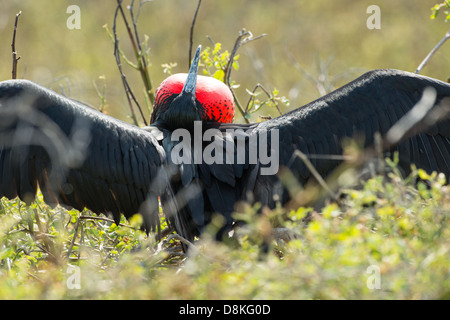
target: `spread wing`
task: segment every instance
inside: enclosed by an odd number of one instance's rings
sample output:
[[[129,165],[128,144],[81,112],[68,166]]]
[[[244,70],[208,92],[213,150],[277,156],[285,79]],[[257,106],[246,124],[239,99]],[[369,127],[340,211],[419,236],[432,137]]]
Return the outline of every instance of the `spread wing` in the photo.
[[[158,196],[164,193],[168,186],[168,177],[164,167],[165,152],[152,133],[117,120],[96,111],[80,103],[66,98],[28,81],[14,80],[0,83],[0,197],[14,198],[18,196],[27,203],[34,199],[38,185],[43,193],[45,202],[49,204],[60,204],[81,210],[86,207],[98,214],[112,214],[118,224],[121,213],[128,217],[138,212],[142,212],[144,219],[144,227],[149,231],[159,224],[159,215]]]
[[[450,102],[450,85],[437,80],[405,72],[393,70],[374,70],[329,94],[304,106],[278,117],[259,124],[209,124],[209,128],[218,129],[224,137],[230,136],[233,141],[233,149],[234,162],[213,167],[204,165],[199,174],[201,181],[207,186],[204,193],[205,207],[210,207],[212,211],[219,212],[229,221],[237,201],[244,200],[252,202],[259,202],[264,206],[274,208],[277,203],[285,204],[295,196],[289,193],[289,181],[282,181],[280,173],[290,171],[297,185],[305,185],[313,176],[304,161],[295,154],[297,150],[306,155],[316,170],[324,177],[331,173],[342,161],[342,141],[346,138],[362,137],[366,148],[373,145],[375,132],[379,132],[383,138],[394,125],[414,108],[421,98],[426,87],[433,87],[437,97],[432,105],[430,113],[437,109],[439,105]],[[429,172],[435,171],[442,172],[450,178],[450,121],[448,111],[430,127],[423,130],[414,129],[396,143],[386,146],[385,155],[392,155],[394,151],[399,151],[399,166],[407,173],[413,163]],[[239,165],[238,148],[245,156]],[[223,154],[226,154],[226,138],[223,138]],[[238,140],[244,141],[240,148]]]
[[[347,137],[353,138],[358,136],[363,138],[365,147],[373,146],[375,133],[379,132],[383,138],[395,124],[413,109],[422,97],[425,88],[430,87],[436,91],[436,97],[429,113],[434,111],[444,104],[448,107],[450,103],[450,85],[434,79],[406,72],[394,70],[376,70],[367,73],[346,85],[327,95],[304,106],[278,117],[262,123],[251,129],[251,135],[266,134],[270,137],[272,132],[277,132],[279,137],[274,140],[267,138],[269,147],[278,153],[279,168],[288,168],[299,183],[303,185],[311,178],[312,174],[304,162],[294,152],[298,150],[305,154],[318,172],[325,177],[343,161],[333,155],[342,155],[342,141]],[[421,131],[416,128],[408,133],[404,138],[387,148],[384,153],[391,156],[394,151],[399,151],[399,166],[409,173],[411,164],[430,172],[434,171],[443,172],[449,179],[450,175],[450,123],[449,112],[442,114],[436,123]],[[255,199],[271,207],[277,202],[286,203],[290,197],[277,175],[261,174],[262,163],[248,166],[252,171],[244,174],[243,192],[251,190]],[[259,138],[257,147],[261,147]],[[224,131],[227,126],[222,126]]]

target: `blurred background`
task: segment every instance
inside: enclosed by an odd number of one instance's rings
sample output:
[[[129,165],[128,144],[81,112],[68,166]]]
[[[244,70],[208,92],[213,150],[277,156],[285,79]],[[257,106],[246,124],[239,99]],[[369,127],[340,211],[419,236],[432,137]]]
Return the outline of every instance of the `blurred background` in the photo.
[[[290,107],[281,106],[284,112],[320,97],[325,92],[338,87],[371,69],[394,68],[413,72],[428,53],[444,35],[450,26],[441,15],[435,20],[430,20],[431,8],[439,0],[380,0],[374,1],[330,0],[226,0],[202,0],[195,27],[194,45],[212,46],[209,38],[221,43],[223,49],[231,50],[242,27],[256,35],[268,34],[263,38],[249,43],[239,49],[239,70],[233,70],[231,78],[241,85],[235,91],[242,103],[249,100],[247,89],[252,90],[258,82],[271,91],[275,88],[290,101]],[[113,53],[114,47],[103,26],[107,24],[112,29],[114,12],[118,3],[114,0],[89,1],[73,0],[56,1],[42,0],[0,0],[0,80],[10,79],[12,66],[11,45],[15,15],[22,10],[16,37],[16,49],[20,57],[17,76],[33,81],[97,108],[102,104],[93,82],[101,89],[104,77],[106,86],[106,113],[131,123],[129,108]],[[173,73],[186,72],[188,67],[189,31],[198,0],[153,0],[143,4],[138,23],[142,41],[146,34],[149,38],[152,84],[155,88],[166,76],[162,64],[176,62]],[[420,74],[446,81],[450,76],[450,43],[446,43]],[[124,65],[125,73],[138,99],[143,100],[143,86],[138,72]],[[370,30],[366,25],[368,17],[367,8],[374,3],[381,9],[381,29]],[[80,9],[80,29],[70,30],[66,25],[71,13],[66,12],[69,5],[77,5]],[[134,53],[120,18],[118,29],[121,49],[132,59]],[[258,114],[277,116],[276,110],[262,108]],[[124,0],[124,9],[131,2]],[[259,116],[253,115],[252,120],[257,121]],[[320,89],[317,85],[317,80],[323,85]],[[243,121],[237,116],[236,122]]]

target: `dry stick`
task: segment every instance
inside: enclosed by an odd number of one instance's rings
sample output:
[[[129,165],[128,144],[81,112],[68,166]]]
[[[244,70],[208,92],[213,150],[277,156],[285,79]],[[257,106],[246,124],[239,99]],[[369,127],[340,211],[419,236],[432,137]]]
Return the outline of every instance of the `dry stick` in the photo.
[[[136,42],[134,39],[134,37],[125,15],[125,14],[121,5],[123,1],[124,0],[117,0],[118,5],[118,9],[120,12],[122,17],[125,24],[126,29],[128,33],[131,43],[135,52],[135,53],[139,52],[137,43]],[[115,17],[116,19],[116,14]]]
[[[190,30],[190,35],[189,54],[189,58],[188,65],[190,69],[192,58],[193,38],[194,28],[198,12],[201,4],[201,0],[199,0],[194,15],[191,25]]]
[[[234,58],[240,46],[244,45],[252,41],[257,40],[267,35],[268,34],[261,34],[260,36],[254,37],[253,38],[253,34],[249,31],[244,30],[246,29],[242,29],[239,34],[239,35],[236,40],[231,54],[225,70],[225,77],[226,83],[229,87],[230,85],[230,81],[231,67],[234,60]]]
[[[152,105],[154,104],[155,98],[154,94],[152,92],[152,85],[149,73],[147,67],[148,67],[141,44],[137,27],[137,21],[143,4],[144,3],[140,1],[138,10],[136,18],[134,16],[134,0],[132,0],[130,7],[130,14],[133,25],[134,33],[139,52],[135,51],[136,57],[138,61],[138,68],[140,73],[143,80],[147,95]],[[130,40],[133,42],[133,39]]]
[[[119,44],[119,40],[117,36],[116,25],[119,10],[123,19],[129,36],[134,50],[136,52],[138,52],[138,48],[134,39],[134,37],[123,10],[121,5],[123,0],[117,0],[118,5],[115,12],[114,19],[113,29],[114,41],[115,48],[114,49],[114,54],[116,59],[116,63],[119,69],[124,87],[127,97],[130,109],[132,113],[132,117],[136,126],[138,123],[131,99],[132,99],[138,108],[145,125],[147,125],[147,122],[140,106],[136,98],[131,89],[124,73],[123,72],[121,63],[120,59]],[[142,74],[142,65],[139,59],[138,61],[140,66],[141,76]]]
[[[410,110],[392,126],[386,134],[384,139],[384,143],[385,149],[393,145],[396,145],[402,141],[407,133],[411,133],[414,128],[428,115],[429,115],[430,111],[434,106],[437,98],[437,91],[431,87],[427,87],[424,91],[420,100],[416,103],[414,107]]]
[[[17,77],[17,63],[20,58],[21,57],[17,57],[17,54],[15,46],[16,33],[18,24],[18,19],[22,12],[23,11],[19,11],[16,15],[14,27],[13,36],[11,45],[12,49],[12,79],[16,79]]]
[[[136,0],[132,0],[129,8],[131,19],[133,24],[134,34],[136,41],[135,45],[137,45],[140,53],[141,51],[142,53],[142,48],[140,43],[139,34],[137,30],[137,19],[134,18],[134,14],[133,10],[134,6],[134,1]],[[144,58],[143,63],[145,67],[146,65],[145,59]],[[131,38],[130,38],[132,42],[133,44],[133,39]]]
[[[319,173],[314,166],[309,160],[307,156],[304,153],[297,149],[297,150],[293,153],[301,159],[316,179],[321,186],[331,195],[334,200],[338,202],[339,200],[337,196],[331,189]]]
[[[154,102],[154,98],[150,93],[152,89],[150,78],[146,68],[146,64],[145,59],[140,46],[138,39],[135,41],[133,34],[127,20],[121,4],[123,0],[117,0],[119,9],[128,33],[131,42],[135,53],[136,58],[138,62],[138,69],[140,73],[146,88],[146,93],[149,97],[152,103]],[[148,125],[139,103],[135,97],[126,79],[128,90],[133,100],[136,104],[143,120],[144,124]],[[137,27],[137,23],[134,21],[133,14],[131,13],[133,24]],[[135,29],[135,33],[137,33],[137,29]]]
[[[125,74],[123,73],[122,66],[120,58],[119,44],[119,40],[117,36],[116,27],[117,17],[119,9],[119,5],[116,9],[114,17],[113,29],[114,45],[114,54],[116,61],[121,77],[123,86],[124,86],[125,91],[128,103],[130,108],[131,114],[131,116],[135,125],[138,125],[138,122],[136,116],[130,97],[129,87],[126,78]]]
[[[116,222],[112,219],[106,217],[94,216],[80,216],[79,219],[88,220],[95,220],[104,221],[112,223],[114,223]],[[139,230],[134,227],[130,225],[122,224],[124,223],[120,223],[115,225],[125,227],[135,230]]]
[[[69,259],[72,252],[73,247],[78,234],[78,229],[80,225],[80,220],[81,222],[80,216],[79,216],[76,223],[75,228],[75,229],[72,240],[67,253],[67,259]]]
[[[36,224],[38,228],[39,232],[42,236],[42,239],[44,243],[44,247],[48,253],[49,253],[54,257],[52,248],[52,243],[46,235],[47,234],[48,234],[44,229],[40,220],[39,213],[37,209],[33,209],[34,213]]]
[[[164,229],[159,231],[156,235],[156,239],[162,239],[169,235],[170,234],[175,231],[175,230],[173,226],[169,226]]]
[[[200,253],[200,250],[191,242],[185,238],[178,234],[171,234],[170,236],[169,234],[167,241],[169,241],[172,239],[176,239],[183,243],[189,247],[191,251],[193,251],[196,253]]]
[[[277,103],[272,95],[264,86],[259,83],[258,83],[253,90],[254,91],[251,91],[252,94],[249,100],[245,109],[245,113],[247,113],[251,102],[254,101],[255,97],[255,93],[258,88],[260,88],[267,96],[269,101],[270,99],[274,104],[280,115],[283,115]],[[264,119],[267,118],[271,119],[271,117],[269,116],[259,116]]]
[[[233,89],[230,85],[226,80],[227,79],[226,74],[227,73],[226,71],[230,65],[231,64],[227,63],[227,66],[224,71],[225,73],[224,80],[231,92],[235,103],[237,108],[240,112],[244,119],[246,123],[250,123],[249,119],[246,118],[246,113],[243,109],[241,103],[240,103],[238,98]],[[216,44],[214,40],[208,35],[207,36],[206,36],[211,43],[215,47]],[[237,40],[235,43],[235,47],[237,42]],[[240,35],[238,38],[239,39]]]
[[[426,57],[421,63],[414,73],[419,74],[423,68],[437,51],[449,38],[450,40],[450,29],[445,35],[438,43],[430,52]]]
[[[253,37],[253,34],[249,31],[242,29],[239,34],[235,42],[233,49],[226,67],[224,71],[225,73],[224,78],[227,85],[230,89],[234,98],[237,108],[240,112],[246,122],[246,123],[250,123],[249,119],[246,117],[246,113],[243,109],[230,83],[231,67],[235,56],[240,46],[247,44],[247,43],[261,38],[267,35],[265,34],[255,37]]]

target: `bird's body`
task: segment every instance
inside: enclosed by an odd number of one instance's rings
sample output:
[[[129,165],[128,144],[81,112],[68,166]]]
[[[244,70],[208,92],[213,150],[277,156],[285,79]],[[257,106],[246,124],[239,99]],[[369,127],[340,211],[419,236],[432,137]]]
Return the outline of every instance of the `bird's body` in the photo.
[[[225,218],[225,228],[233,224],[232,214],[238,201],[261,202],[262,206],[274,207],[278,202],[284,204],[293,198],[279,174],[270,172],[271,160],[282,170],[288,169],[299,185],[304,185],[313,178],[311,172],[302,160],[294,154],[297,149],[307,155],[325,155],[324,157],[310,157],[310,161],[322,176],[328,176],[342,161],[326,155],[341,155],[343,139],[362,135],[366,147],[373,144],[375,131],[383,135],[419,101],[425,87],[433,87],[437,94],[434,106],[450,96],[450,85],[434,79],[394,70],[376,70],[368,73],[337,90],[300,108],[268,121],[256,124],[238,124],[211,122],[215,117],[208,118],[198,99],[190,117],[173,125],[173,117],[180,117],[180,113],[154,113],[152,126],[144,128],[135,127],[93,110],[84,105],[56,94],[29,81],[19,80],[0,82],[0,197],[33,199],[38,184],[44,195],[44,200],[52,205],[58,203],[79,209],[86,207],[97,213],[111,213],[117,222],[122,214],[128,217],[138,212],[142,213],[147,231],[158,225],[158,196],[165,214],[181,235],[188,239],[198,236],[217,211]],[[399,151],[401,168],[408,170],[413,163],[428,171],[440,171],[450,178],[450,121],[448,116],[423,132],[416,132],[396,145],[389,146],[387,152]],[[201,126],[200,152],[217,160],[222,157],[223,161],[194,161],[177,162],[174,156],[178,140],[173,138],[178,128],[188,126],[187,131],[193,133],[193,120],[200,120]],[[205,139],[204,134],[208,130],[223,139]],[[171,108],[177,96],[173,96],[168,104],[160,108]],[[188,150],[192,160],[197,149]],[[224,150],[223,155],[217,158],[218,149]],[[229,123],[230,115],[222,118]]]

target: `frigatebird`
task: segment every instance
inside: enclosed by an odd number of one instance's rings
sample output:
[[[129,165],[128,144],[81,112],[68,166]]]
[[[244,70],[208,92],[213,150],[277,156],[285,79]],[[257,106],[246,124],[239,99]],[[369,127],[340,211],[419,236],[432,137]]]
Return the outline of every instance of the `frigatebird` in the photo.
[[[189,240],[201,234],[216,212],[223,217],[223,231],[233,224],[233,212],[238,201],[260,202],[262,207],[274,208],[278,203],[285,204],[293,197],[278,173],[282,169],[291,173],[298,185],[304,185],[315,178],[310,169],[296,154],[297,150],[308,157],[315,170],[325,178],[342,162],[342,158],[328,155],[343,155],[343,139],[361,136],[365,148],[373,146],[375,132],[386,138],[390,129],[420,101],[425,88],[433,88],[435,97],[430,105],[432,113],[445,98],[450,97],[450,85],[438,80],[398,70],[374,70],[311,103],[265,122],[249,124],[233,124],[234,108],[233,96],[227,86],[216,79],[197,75],[200,52],[199,46],[188,74],[171,75],[158,87],[150,126],[142,128],[118,120],[99,112],[80,102],[67,98],[30,81],[22,80],[9,80],[0,83],[0,197],[14,198],[18,197],[28,203],[33,200],[39,187],[47,204],[54,205],[59,204],[80,210],[87,208],[98,214],[111,214],[118,224],[122,213],[127,218],[137,213],[142,213],[144,228],[149,231],[159,228],[159,206],[179,234]],[[416,130],[383,149],[385,155],[399,154],[399,167],[408,172],[412,163],[428,172],[439,171],[450,177],[450,118],[446,117],[422,130]]]

